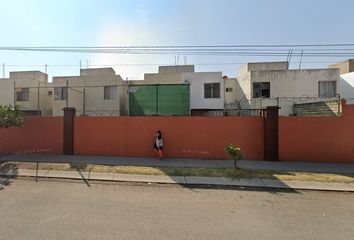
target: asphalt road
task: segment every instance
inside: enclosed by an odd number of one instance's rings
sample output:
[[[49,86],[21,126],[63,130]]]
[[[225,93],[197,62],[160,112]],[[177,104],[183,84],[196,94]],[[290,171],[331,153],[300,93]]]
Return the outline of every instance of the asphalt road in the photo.
[[[91,183],[91,188],[81,182],[74,183],[62,182],[37,182],[26,180],[16,180],[0,190],[0,239],[108,239],[254,239],[354,239],[354,194],[333,192],[315,192],[309,191],[292,193],[259,191],[233,190],[192,189],[178,186],[163,186],[118,184],[112,185]]]

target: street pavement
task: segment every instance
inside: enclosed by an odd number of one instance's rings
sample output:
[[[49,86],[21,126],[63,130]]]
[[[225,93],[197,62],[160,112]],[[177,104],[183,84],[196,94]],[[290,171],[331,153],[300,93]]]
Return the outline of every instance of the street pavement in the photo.
[[[314,240],[353,239],[354,233],[354,194],[337,192],[294,191],[289,192],[222,190],[188,188],[175,185],[163,185],[101,184],[91,183],[90,187],[81,181],[75,182],[41,181],[15,180],[10,182],[0,192],[0,239],[33,239],[158,239],[214,239],[272,239],[310,239]]]

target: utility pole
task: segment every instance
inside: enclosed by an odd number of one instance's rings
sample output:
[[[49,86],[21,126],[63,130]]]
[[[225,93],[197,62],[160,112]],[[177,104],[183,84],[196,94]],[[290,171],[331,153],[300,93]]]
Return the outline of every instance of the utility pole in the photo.
[[[226,86],[225,82],[227,79],[227,77],[222,77],[223,93],[223,100],[224,104],[223,109],[224,107],[223,112],[223,116],[225,116],[227,111],[226,108],[226,95],[225,97],[226,93]]]
[[[68,79],[66,82],[66,107],[69,107],[69,101],[68,103],[69,95],[69,86],[68,88],[69,83],[68,85]]]
[[[14,81],[14,100],[13,98],[14,108],[16,105],[16,81]]]
[[[46,73],[45,79],[46,77],[45,82],[48,83],[48,79],[47,70],[47,66],[49,65],[45,64],[45,75]]]
[[[127,90],[127,98],[126,98],[127,100],[125,108],[126,106],[126,115],[129,116],[130,116],[130,111],[129,107],[130,109],[129,103],[130,105],[130,98],[129,100],[130,96],[130,84],[128,78],[126,78]]]
[[[40,116],[40,82],[38,83],[37,94],[37,116]]]
[[[5,63],[2,64],[3,78],[5,78]]]
[[[86,90],[84,87],[83,92],[83,116],[87,115],[86,114],[86,108],[85,110],[86,106]]]

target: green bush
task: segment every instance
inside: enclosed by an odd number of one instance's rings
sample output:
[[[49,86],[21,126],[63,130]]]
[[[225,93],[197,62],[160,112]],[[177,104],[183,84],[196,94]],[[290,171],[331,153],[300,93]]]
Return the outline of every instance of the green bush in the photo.
[[[228,144],[224,146],[227,153],[229,153],[232,159],[233,161],[234,159],[234,167],[237,168],[237,162],[238,160],[242,160],[244,157],[242,153],[241,149],[238,145]]]
[[[6,106],[0,105],[0,128],[6,128],[14,126],[17,127],[22,127],[24,123],[23,118],[23,114],[21,110],[20,110],[18,106],[13,107],[9,105],[10,106]]]

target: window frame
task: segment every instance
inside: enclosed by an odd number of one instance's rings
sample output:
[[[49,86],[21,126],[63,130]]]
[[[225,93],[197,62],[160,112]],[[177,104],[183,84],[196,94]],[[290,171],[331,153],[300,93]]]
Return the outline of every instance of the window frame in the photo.
[[[30,94],[29,88],[21,88],[21,91],[16,91],[16,102],[29,102],[30,100],[30,96],[29,92]],[[26,90],[25,92],[23,91]]]
[[[204,99],[220,99],[221,97],[221,86],[220,82],[213,82],[211,83],[204,83]],[[206,94],[209,93],[208,95]],[[209,85],[209,89],[208,87]],[[217,86],[219,87],[216,87]],[[209,91],[211,92],[208,92]]]
[[[324,81],[318,81],[318,97],[321,98],[333,98],[337,96],[337,81],[333,80],[328,80]],[[334,89],[333,96],[326,96],[326,95],[328,92],[323,95],[325,96],[321,96],[321,84],[328,84],[330,83],[334,84],[331,86],[335,88]]]
[[[103,95],[104,100],[117,100],[118,98],[118,91],[117,86],[113,86],[112,85],[108,86],[104,86],[103,90],[103,94],[104,96]],[[113,94],[111,93],[112,89],[113,89],[115,93]],[[109,89],[108,90],[108,91],[105,90]],[[105,94],[107,93],[108,95]]]
[[[271,94],[271,83],[269,82],[253,82],[252,85],[252,98],[270,98]],[[268,90],[268,94],[265,94],[266,96],[263,95],[263,91],[266,90]],[[255,88],[255,86],[257,84],[258,84],[261,86],[258,88],[259,87]],[[256,93],[255,89],[257,89],[257,93],[259,90],[259,94],[256,95]],[[267,85],[267,87],[264,86]]]
[[[57,101],[64,101],[68,100],[68,88],[66,87],[54,87],[54,100]],[[57,92],[58,94],[58,89],[59,90],[60,90],[58,95]]]

